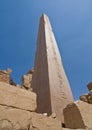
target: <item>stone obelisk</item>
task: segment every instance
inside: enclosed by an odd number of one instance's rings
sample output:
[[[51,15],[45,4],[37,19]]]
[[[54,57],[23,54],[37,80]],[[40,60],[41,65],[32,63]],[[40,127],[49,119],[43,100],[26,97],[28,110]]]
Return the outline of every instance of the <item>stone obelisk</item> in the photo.
[[[36,53],[35,60],[34,72],[32,82],[33,91],[36,92],[37,96],[37,112],[40,113],[46,113],[49,115],[53,113],[56,113],[57,117],[61,120],[63,117],[63,108],[68,104],[72,102],[73,102],[73,98],[71,90],[65,73],[64,70],[61,59],[58,47],[53,33],[52,30],[48,17],[44,14],[43,14],[40,19],[39,30],[38,32],[37,47]]]

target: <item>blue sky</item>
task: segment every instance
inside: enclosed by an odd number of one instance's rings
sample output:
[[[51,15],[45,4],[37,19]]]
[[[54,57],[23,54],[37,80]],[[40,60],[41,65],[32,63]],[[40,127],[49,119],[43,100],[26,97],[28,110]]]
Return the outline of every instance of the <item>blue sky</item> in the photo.
[[[89,92],[88,91],[86,87],[87,83],[91,81],[92,81],[92,26],[92,0],[49,0],[51,1],[43,0],[0,0],[0,69],[4,69],[11,68],[13,71],[11,76],[13,77],[14,81],[20,84],[21,84],[21,76],[26,73],[29,69],[33,67],[36,47],[37,33],[38,31],[39,19],[42,14],[42,13],[46,13],[49,17],[58,45],[62,58],[64,67],[74,95],[75,99],[78,99],[81,94]]]

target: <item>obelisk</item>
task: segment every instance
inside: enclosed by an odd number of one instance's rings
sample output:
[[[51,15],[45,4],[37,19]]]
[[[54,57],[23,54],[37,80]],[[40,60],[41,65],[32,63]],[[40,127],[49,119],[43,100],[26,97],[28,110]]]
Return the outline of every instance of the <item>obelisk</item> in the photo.
[[[48,18],[45,14],[43,14],[40,19],[38,35],[37,44],[36,54],[35,59],[34,72],[32,82],[33,91],[36,92],[37,96],[37,112],[40,113],[46,113],[49,115],[53,113],[56,113],[57,117],[61,120],[63,119],[63,107],[64,109],[66,105],[72,102],[73,102],[73,98],[71,90],[62,64],[61,58],[57,44]]]

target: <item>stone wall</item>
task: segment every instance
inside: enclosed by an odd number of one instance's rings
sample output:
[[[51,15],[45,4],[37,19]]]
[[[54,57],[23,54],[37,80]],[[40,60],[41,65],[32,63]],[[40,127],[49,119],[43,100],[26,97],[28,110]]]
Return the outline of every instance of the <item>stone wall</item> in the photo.
[[[51,117],[48,117],[44,115],[38,114],[34,112],[30,112],[25,110],[14,108],[0,105],[0,130],[61,130],[61,126],[59,121],[55,118],[55,119]]]
[[[12,107],[26,110],[31,111],[35,111],[36,107],[36,94],[32,92],[28,91],[25,90],[18,87],[16,87],[12,85],[10,85],[6,83],[0,82],[0,104],[2,104],[6,106],[12,106]]]
[[[16,87],[5,82],[0,82],[0,130],[61,130],[61,124],[57,119],[55,116],[48,117],[45,115],[35,113],[36,107],[36,94],[30,91],[28,91],[19,87]]]

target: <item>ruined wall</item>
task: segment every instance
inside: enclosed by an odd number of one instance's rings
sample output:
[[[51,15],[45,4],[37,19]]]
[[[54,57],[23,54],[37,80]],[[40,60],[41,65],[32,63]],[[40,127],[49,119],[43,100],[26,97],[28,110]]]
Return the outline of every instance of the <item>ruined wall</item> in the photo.
[[[11,69],[6,69],[8,70],[0,70],[0,82],[5,82],[12,85],[16,85],[13,81],[11,77],[10,76],[10,75],[12,71]]]
[[[80,100],[67,105],[67,107],[63,110],[64,118],[64,124],[58,120],[56,113],[54,113],[50,116],[48,117],[46,113],[42,114],[39,114],[35,112],[37,106],[36,99],[36,94],[31,91],[28,91],[30,90],[25,88],[25,89],[20,86],[15,86],[10,84],[10,82],[7,82],[3,80],[3,81],[0,81],[0,130],[72,130],[76,129],[80,130],[92,130],[92,102],[92,93],[91,95],[92,89],[91,84],[88,85],[89,93],[90,94],[86,94],[87,96],[87,100],[85,94],[84,94],[79,98],[83,101],[80,101]],[[90,103],[89,101],[88,99],[90,99]],[[2,78],[3,79],[3,75]]]
[[[22,88],[27,90],[32,91],[32,78],[34,71],[34,69],[32,69],[28,71],[27,74],[23,75],[22,78]]]
[[[48,117],[45,115],[35,113],[36,107],[37,107],[36,98],[36,94],[31,91],[28,91],[30,88],[27,90],[26,91],[26,88],[21,89],[23,88],[22,87],[17,85],[15,86],[10,84],[9,76],[6,80],[3,80],[7,74],[2,71],[0,72],[3,73],[1,78],[3,79],[1,80],[0,81],[0,130],[61,130],[61,123],[57,120],[55,116]],[[31,73],[30,71],[29,74]]]

